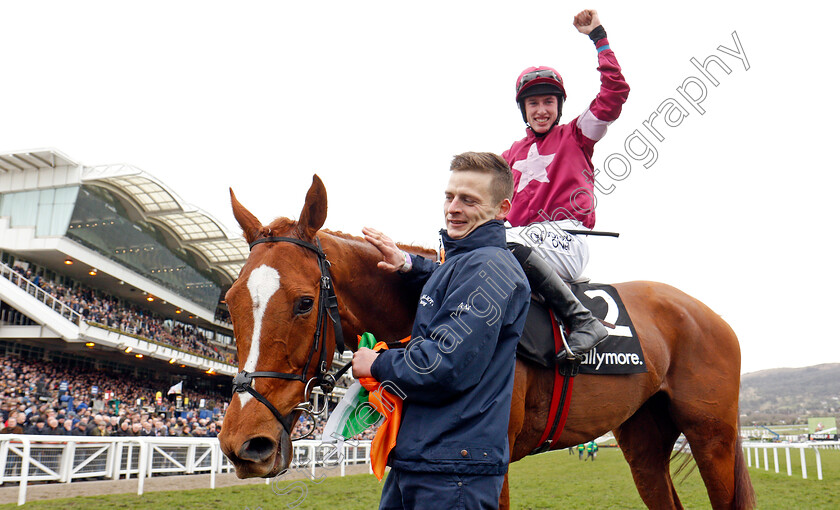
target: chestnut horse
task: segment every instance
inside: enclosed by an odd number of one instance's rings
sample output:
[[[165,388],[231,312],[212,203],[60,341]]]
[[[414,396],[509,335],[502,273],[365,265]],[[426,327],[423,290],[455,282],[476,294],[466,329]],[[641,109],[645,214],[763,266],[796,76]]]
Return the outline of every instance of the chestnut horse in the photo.
[[[334,286],[345,344],[355,350],[357,334],[370,330],[378,339],[394,340],[409,335],[420,289],[406,289],[399,274],[387,274],[376,267],[381,254],[363,239],[340,233],[320,230],[327,216],[326,189],[315,175],[298,221],[280,217],[265,227],[231,195],[233,212],[253,250],[226,297],[237,341],[240,374],[234,384],[238,389],[231,401],[219,439],[239,478],[275,476],[289,465],[291,450],[289,431],[279,418],[294,423],[310,388],[304,381],[318,377],[318,364],[312,362],[315,349],[327,349],[330,364],[337,334],[321,313],[323,265],[317,253],[322,248],[332,266],[327,270]],[[678,434],[685,433],[714,509],[753,508],[754,495],[741,450],[738,423],[740,348],[734,332],[718,315],[698,301],[670,286],[651,282],[630,282],[615,285],[636,328],[649,372],[627,375],[578,375],[565,429],[554,450],[586,442],[612,430],[626,459],[643,502],[650,508],[682,508],[668,469]],[[509,428],[510,461],[522,459],[536,448],[547,421],[553,385],[553,371],[517,360]],[[405,250],[434,258],[434,251],[404,246]],[[507,478],[499,507],[509,508]],[[253,393],[261,394],[274,409],[257,400]],[[322,345],[313,347],[316,337],[323,338]],[[296,378],[277,374],[304,374]]]

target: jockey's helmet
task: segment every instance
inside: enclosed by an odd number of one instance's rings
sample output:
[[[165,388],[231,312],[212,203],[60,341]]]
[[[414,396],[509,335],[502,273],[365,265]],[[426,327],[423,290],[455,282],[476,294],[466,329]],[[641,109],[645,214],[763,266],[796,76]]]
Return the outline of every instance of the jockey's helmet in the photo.
[[[522,72],[517,79],[516,86],[516,100],[520,108],[524,121],[527,122],[524,105],[524,99],[528,97],[540,95],[553,95],[557,96],[558,102],[558,117],[554,124],[559,123],[559,119],[562,112],[562,105],[566,97],[566,94],[562,78],[556,70],[550,67],[544,66],[537,67],[529,67]]]

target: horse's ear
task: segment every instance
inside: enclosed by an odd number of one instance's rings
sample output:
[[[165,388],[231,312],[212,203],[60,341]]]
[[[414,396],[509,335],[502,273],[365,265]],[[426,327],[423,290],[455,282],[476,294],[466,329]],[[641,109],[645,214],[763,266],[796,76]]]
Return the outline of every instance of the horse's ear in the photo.
[[[235,218],[241,227],[245,238],[249,244],[257,238],[262,227],[260,221],[237,200],[233,191],[232,188],[229,188],[233,213]]]
[[[325,187],[322,181],[317,175],[313,175],[313,182],[306,196],[306,200],[301,212],[298,223],[298,227],[301,237],[305,240],[312,241],[316,233],[323,225],[326,219],[327,213],[327,195]]]

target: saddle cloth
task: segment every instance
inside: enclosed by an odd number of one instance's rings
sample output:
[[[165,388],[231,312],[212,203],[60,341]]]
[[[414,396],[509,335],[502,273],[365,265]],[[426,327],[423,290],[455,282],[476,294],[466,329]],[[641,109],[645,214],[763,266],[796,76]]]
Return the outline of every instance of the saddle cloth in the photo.
[[[585,356],[580,368],[580,373],[589,374],[627,374],[647,372],[644,356],[633,324],[615,288],[609,285],[587,283],[571,284],[571,289],[584,306],[588,308],[595,317],[616,327],[606,327],[610,335]],[[552,369],[555,365],[555,350],[550,316],[545,305],[532,298],[524,330],[517,348],[517,358]]]

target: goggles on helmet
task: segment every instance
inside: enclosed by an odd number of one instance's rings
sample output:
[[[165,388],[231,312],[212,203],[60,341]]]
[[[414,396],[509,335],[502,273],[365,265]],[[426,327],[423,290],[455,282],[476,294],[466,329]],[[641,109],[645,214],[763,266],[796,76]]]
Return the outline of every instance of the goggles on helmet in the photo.
[[[549,69],[545,69],[541,70],[533,71],[522,76],[518,84],[517,88],[517,92],[526,84],[536,79],[541,78],[550,78],[559,82],[561,81],[555,72]]]

